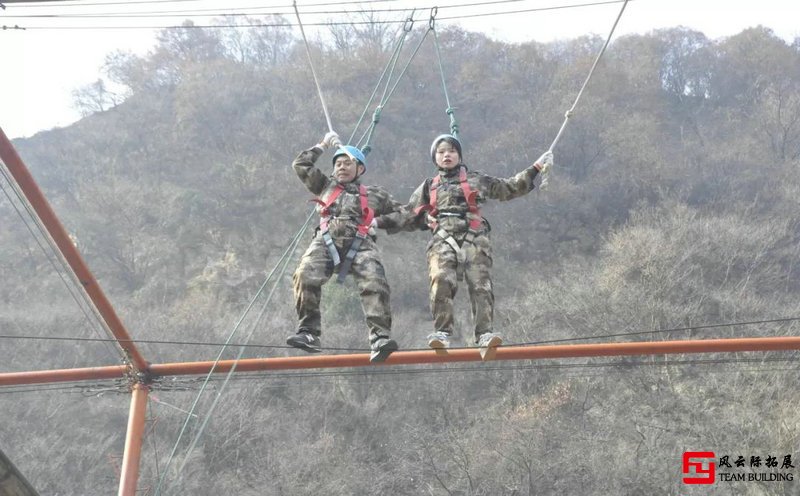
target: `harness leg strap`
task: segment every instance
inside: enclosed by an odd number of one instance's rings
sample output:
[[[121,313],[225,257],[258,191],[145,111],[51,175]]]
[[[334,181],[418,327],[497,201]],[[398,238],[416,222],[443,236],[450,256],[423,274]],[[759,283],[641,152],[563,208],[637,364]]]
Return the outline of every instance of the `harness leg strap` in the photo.
[[[466,254],[458,244],[456,240],[448,233],[442,229],[440,229],[435,233],[444,240],[454,251],[457,257],[457,266],[456,271],[458,281],[463,281],[466,262]]]
[[[339,272],[337,279],[338,284],[344,283],[345,279],[349,272],[355,257],[365,237],[359,233],[358,233],[352,242],[341,266]]]
[[[332,260],[334,267],[338,266],[341,262],[340,256],[336,247],[329,232],[327,230],[322,233],[322,238],[325,245]]]

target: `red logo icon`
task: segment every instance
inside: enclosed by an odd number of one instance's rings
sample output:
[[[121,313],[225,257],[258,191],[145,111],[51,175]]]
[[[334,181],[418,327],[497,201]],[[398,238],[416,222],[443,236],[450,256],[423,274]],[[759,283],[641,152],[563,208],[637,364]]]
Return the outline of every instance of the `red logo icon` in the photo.
[[[710,451],[688,451],[683,453],[682,464],[683,482],[686,484],[713,484],[715,481],[715,453]],[[697,459],[706,459],[704,462]],[[711,461],[707,460],[710,457]]]

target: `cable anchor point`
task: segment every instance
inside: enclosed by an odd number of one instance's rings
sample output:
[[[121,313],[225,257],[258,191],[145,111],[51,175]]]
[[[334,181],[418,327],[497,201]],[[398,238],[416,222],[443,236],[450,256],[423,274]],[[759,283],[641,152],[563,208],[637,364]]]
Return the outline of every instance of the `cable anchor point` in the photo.
[[[435,29],[435,19],[438,13],[438,6],[433,6],[435,7],[432,7],[430,12],[429,27],[431,30]]]

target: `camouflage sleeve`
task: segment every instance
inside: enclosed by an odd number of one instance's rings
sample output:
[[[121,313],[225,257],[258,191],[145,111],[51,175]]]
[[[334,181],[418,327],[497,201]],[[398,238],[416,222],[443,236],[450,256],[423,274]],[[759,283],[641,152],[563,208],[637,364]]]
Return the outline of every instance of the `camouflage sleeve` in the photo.
[[[425,221],[425,214],[422,212],[416,215],[415,211],[419,206],[427,204],[429,200],[427,187],[429,180],[427,180],[414,191],[406,205],[400,205],[393,211],[377,218],[378,226],[386,230],[388,234],[394,234],[403,231],[410,231],[427,229],[427,225]]]
[[[369,186],[369,194],[375,198],[375,213],[376,217],[392,213],[398,210],[402,205],[401,203],[394,200],[390,193],[389,193],[381,187]]]
[[[487,198],[505,201],[513,199],[524,195],[530,192],[533,188],[533,182],[538,173],[537,169],[531,166],[511,177],[506,179],[489,176],[478,172],[481,189]]]
[[[323,152],[320,148],[315,146],[307,150],[302,151],[295,159],[291,165],[300,179],[310,192],[315,195],[321,194],[332,180],[315,166],[315,162]]]

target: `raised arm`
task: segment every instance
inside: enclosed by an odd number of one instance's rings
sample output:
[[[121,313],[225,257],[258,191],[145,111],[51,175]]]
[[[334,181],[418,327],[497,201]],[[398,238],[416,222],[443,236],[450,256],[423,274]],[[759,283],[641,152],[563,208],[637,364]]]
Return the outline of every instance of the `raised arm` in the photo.
[[[549,151],[543,154],[534,164],[510,178],[505,179],[484,175],[481,176],[480,180],[488,198],[503,201],[510,200],[524,195],[528,193],[533,189],[534,185],[533,181],[539,173],[547,170],[553,163],[553,153]]]
[[[321,142],[309,149],[302,151],[293,161],[292,166],[298,176],[303,183],[312,194],[318,195],[324,191],[331,181],[329,175],[322,172],[315,165],[316,160],[321,156],[324,150],[332,146],[339,146],[340,143],[338,135],[334,132],[328,132]]]

